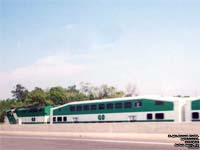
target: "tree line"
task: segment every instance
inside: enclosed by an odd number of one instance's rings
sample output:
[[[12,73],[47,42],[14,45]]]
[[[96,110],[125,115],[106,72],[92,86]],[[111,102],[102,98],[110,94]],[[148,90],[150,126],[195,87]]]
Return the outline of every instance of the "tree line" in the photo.
[[[92,100],[96,99],[115,98],[119,97],[136,95],[136,91],[135,86],[132,86],[132,88],[129,84],[125,92],[116,88],[116,87],[105,84],[98,86],[94,86],[88,83],[83,83],[83,82],[79,84],[81,85],[73,85],[69,86],[66,88],[59,86],[52,87],[48,89],[43,89],[39,87],[35,87],[33,90],[29,91],[27,88],[20,84],[17,84],[11,92],[13,98],[11,98],[4,100],[0,100],[0,122],[4,122],[4,116],[6,115],[6,111],[10,109],[20,107],[39,106],[43,106],[50,105],[55,106],[60,105],[74,101]]]

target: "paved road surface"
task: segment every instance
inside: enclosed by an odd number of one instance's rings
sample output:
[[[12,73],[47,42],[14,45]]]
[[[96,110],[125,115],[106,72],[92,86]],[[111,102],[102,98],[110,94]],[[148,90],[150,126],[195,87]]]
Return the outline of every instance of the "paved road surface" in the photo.
[[[125,141],[113,140],[93,139],[75,138],[71,138],[51,137],[29,136],[3,135],[0,135],[0,150],[183,150],[183,148],[174,148],[172,143],[159,143],[151,142]]]

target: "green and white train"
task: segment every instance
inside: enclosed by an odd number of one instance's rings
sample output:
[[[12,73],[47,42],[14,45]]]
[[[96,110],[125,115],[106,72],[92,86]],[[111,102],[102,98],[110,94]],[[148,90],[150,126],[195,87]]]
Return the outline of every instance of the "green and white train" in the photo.
[[[59,106],[51,109],[51,114],[50,121],[53,125],[53,123],[87,123],[94,122],[92,123],[103,122],[182,122],[182,111],[179,106],[179,100],[176,98],[171,99],[169,98],[160,98],[138,97],[129,97],[127,98],[119,98],[99,100],[86,101],[78,102],[74,102]]]
[[[44,107],[37,107],[19,108],[7,111],[7,117],[10,123],[17,124],[15,123],[22,124],[49,123],[51,124],[78,123],[118,122],[183,122],[200,121],[200,98],[189,98],[167,97],[143,97],[139,96],[137,97],[133,97],[117,98],[98,100],[91,100],[87,101],[73,102],[62,105],[55,107],[48,106]]]
[[[50,123],[50,109],[53,107],[49,106],[45,106],[47,107],[30,107],[22,108],[24,107],[9,110],[8,112],[7,110],[7,116],[9,123],[14,124],[32,124],[37,123],[35,124],[44,123]]]
[[[195,122],[199,122],[200,120],[200,98],[191,98],[187,100],[185,104],[185,121],[188,122],[192,122],[190,121]]]

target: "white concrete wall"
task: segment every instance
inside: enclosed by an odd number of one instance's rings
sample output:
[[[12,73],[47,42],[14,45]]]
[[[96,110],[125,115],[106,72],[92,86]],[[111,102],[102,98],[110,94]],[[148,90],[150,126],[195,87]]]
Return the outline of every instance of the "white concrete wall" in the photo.
[[[0,125],[0,130],[3,131],[28,131],[35,132],[33,131],[44,132],[56,132],[69,133],[67,132],[74,133],[125,133],[129,133],[129,134],[133,133],[158,134],[163,134],[161,133],[168,134],[200,134],[199,125],[200,127],[200,122],[184,123],[139,123],[131,122],[129,123],[87,123],[67,124],[56,124],[52,125],[48,124],[38,124],[32,125],[34,124],[22,125]]]

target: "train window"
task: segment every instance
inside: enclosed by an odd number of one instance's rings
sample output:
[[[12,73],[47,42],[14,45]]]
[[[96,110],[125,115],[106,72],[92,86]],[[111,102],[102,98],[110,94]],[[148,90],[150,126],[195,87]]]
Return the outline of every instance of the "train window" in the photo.
[[[66,122],[67,121],[67,117],[63,117],[63,121]]]
[[[77,111],[81,111],[82,110],[82,106],[80,105],[79,104],[76,108]]]
[[[192,119],[199,119],[199,113],[197,112],[193,112],[192,115]]]
[[[83,107],[85,111],[89,110],[89,105],[84,105],[84,107]]]
[[[122,108],[122,103],[115,103],[115,108],[119,109]]]
[[[111,103],[109,103],[106,105],[107,109],[113,109],[113,104]]]
[[[135,102],[134,106],[135,104],[135,107],[141,107],[142,106],[142,102],[140,101],[136,102]]]
[[[34,122],[37,120],[35,119],[37,118],[33,117],[30,119]]]
[[[152,120],[153,117],[152,114],[148,113],[150,114],[147,114],[147,120]]]
[[[56,122],[56,117],[53,117],[53,122]]]
[[[164,119],[164,114],[162,113],[156,113],[155,116],[156,119]]]
[[[62,117],[57,117],[57,121],[60,122],[62,122]]]
[[[70,106],[70,111],[75,111],[75,106]]]
[[[155,105],[163,105],[165,103],[162,101],[155,101]]]
[[[124,105],[125,108],[131,108],[132,107],[132,103],[130,102],[125,102]]]
[[[91,106],[91,110],[96,110],[97,106],[94,104],[92,105]]]
[[[105,105],[103,104],[99,104],[99,110],[103,110],[105,107]]]

